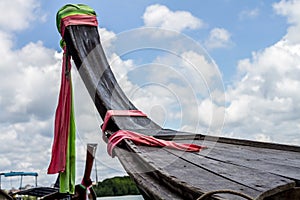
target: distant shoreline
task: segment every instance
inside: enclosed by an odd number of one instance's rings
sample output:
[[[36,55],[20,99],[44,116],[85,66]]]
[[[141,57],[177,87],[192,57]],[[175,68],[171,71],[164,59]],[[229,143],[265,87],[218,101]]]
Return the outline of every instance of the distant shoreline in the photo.
[[[140,195],[140,193],[134,181],[128,176],[122,176],[124,177],[116,176],[118,177],[109,178],[97,183],[97,185],[94,185],[93,188],[95,192],[97,197],[107,197],[116,196],[135,195]]]

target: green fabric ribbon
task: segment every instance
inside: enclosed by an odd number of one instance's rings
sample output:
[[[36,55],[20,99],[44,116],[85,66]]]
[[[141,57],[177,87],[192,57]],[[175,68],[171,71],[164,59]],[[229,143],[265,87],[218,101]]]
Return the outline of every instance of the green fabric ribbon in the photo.
[[[73,15],[92,15],[96,16],[96,12],[90,7],[86,5],[82,4],[68,4],[64,6],[57,12],[56,18],[56,22],[58,31],[61,33],[61,29],[60,31],[61,25],[61,19],[68,16]]]
[[[68,143],[66,159],[66,166],[65,171],[60,173],[60,193],[67,193],[74,194],[75,192],[75,187],[76,167],[76,147],[75,149],[76,141],[76,128],[75,124],[74,107],[73,95],[72,82],[71,83],[71,94],[72,92],[71,99],[71,108],[70,123],[69,132]]]

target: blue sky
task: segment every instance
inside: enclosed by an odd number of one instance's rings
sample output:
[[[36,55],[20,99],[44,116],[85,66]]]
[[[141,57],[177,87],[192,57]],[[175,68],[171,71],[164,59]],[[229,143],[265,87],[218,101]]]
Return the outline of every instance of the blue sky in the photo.
[[[252,51],[260,50],[267,46],[271,45],[278,41],[286,32],[287,25],[285,17],[275,14],[272,6],[272,2],[256,1],[237,2],[235,1],[191,1],[187,2],[179,1],[175,1],[171,3],[168,1],[149,1],[137,0],[132,2],[122,1],[105,1],[99,2],[93,1],[88,4],[97,10],[100,27],[104,27],[108,30],[118,33],[143,26],[143,21],[142,16],[147,6],[155,4],[167,5],[170,10],[176,11],[181,10],[190,12],[196,17],[202,20],[205,24],[203,28],[196,30],[184,30],[183,33],[191,37],[201,44],[204,44],[211,30],[216,27],[222,27],[229,31],[231,35],[232,44],[228,47],[224,49],[216,49],[209,53],[217,63],[223,74],[225,82],[230,81],[236,70],[237,60],[250,56]],[[31,25],[31,27],[16,34],[16,47],[21,47],[32,41],[42,41],[45,46],[59,50],[59,44],[54,41],[59,40],[55,24],[55,16],[58,9],[70,1],[62,1],[58,2],[41,2],[41,7],[40,14],[46,14],[47,22],[39,22]],[[72,3],[82,3],[82,1],[72,1]],[[45,33],[39,30],[47,30]]]
[[[40,173],[39,180],[40,185],[49,185],[55,181],[55,176],[45,175],[49,163],[53,133],[53,117],[57,101],[60,78],[61,52],[59,45],[60,37],[56,29],[55,18],[57,10],[67,3],[85,3],[94,8],[98,14],[99,30],[108,59],[122,88],[137,106],[164,127],[245,139],[300,145],[299,133],[300,123],[300,98],[297,94],[300,88],[300,38],[298,33],[300,29],[300,1],[293,0],[287,1],[235,1],[229,0],[197,1],[146,1],[142,0],[126,1],[83,1],[2,0],[0,4],[6,18],[0,19],[0,53],[2,57],[0,64],[0,137],[0,171],[36,171]],[[73,71],[75,90],[77,130],[78,182],[82,173],[85,155],[85,146],[87,142],[97,142],[99,146],[97,160],[100,179],[126,174],[116,159],[112,159],[107,156],[105,145],[102,141],[99,126],[102,122],[97,113],[76,71]],[[5,187],[18,187],[18,179],[2,180]]]

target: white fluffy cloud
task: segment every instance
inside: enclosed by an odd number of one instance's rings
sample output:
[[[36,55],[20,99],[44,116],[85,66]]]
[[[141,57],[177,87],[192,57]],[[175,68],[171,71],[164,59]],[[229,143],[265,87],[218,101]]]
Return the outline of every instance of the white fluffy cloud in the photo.
[[[57,65],[59,62],[56,56],[55,51],[45,48],[41,42],[36,43],[31,43],[19,50],[13,51],[4,47],[7,50],[5,62],[0,64],[1,80],[1,100],[0,105],[3,111],[0,115],[0,120],[17,121],[29,120],[30,116],[40,119],[44,119],[49,117],[53,111],[53,107],[44,105],[46,101],[55,103],[56,99],[53,95],[58,85],[58,78],[56,74],[58,71]]]
[[[46,170],[50,155],[50,148],[52,137],[52,130],[54,105],[56,101],[55,93],[57,92],[59,79],[56,74],[60,72],[58,66],[60,62],[57,58],[57,53],[53,50],[44,47],[43,42],[30,43],[19,49],[14,49],[14,37],[13,32],[23,30],[27,28],[31,22],[37,19],[36,15],[39,14],[39,5],[36,0],[22,1],[13,0],[11,1],[4,0],[0,2],[2,10],[2,16],[0,20],[0,52],[1,56],[0,71],[0,78],[1,82],[0,89],[0,133],[1,137],[0,144],[1,161],[0,172],[13,170],[18,171],[37,171],[40,175],[39,183],[43,185],[49,185],[51,181],[52,177],[46,177]],[[32,180],[28,182],[24,178],[24,184],[33,182]],[[6,187],[5,180],[3,180],[2,186]]]
[[[276,12],[279,14],[287,17],[288,23],[290,23],[290,28],[289,26],[288,32],[285,37],[288,41],[290,43],[295,43],[295,44],[300,42],[299,32],[300,30],[300,21],[299,23],[300,15],[299,11],[300,7],[300,1],[296,0],[285,1],[283,0],[278,3],[274,4],[273,6]]]
[[[2,17],[0,19],[0,27],[1,29],[5,29],[7,31],[15,31],[22,30],[28,27],[33,20],[40,19],[44,19],[45,17],[39,10],[40,6],[38,1],[36,0],[1,0],[0,4]]]
[[[205,46],[209,49],[222,48],[229,47],[232,43],[231,38],[231,34],[226,29],[222,28],[215,28],[211,30],[208,38],[205,42]]]
[[[300,90],[300,83],[299,79],[300,71],[300,45],[299,43],[300,39],[299,34],[294,34],[295,29],[299,30],[300,20],[298,12],[295,11],[300,5],[300,1],[282,1],[274,5],[275,10],[279,13],[286,16],[291,25],[287,33],[282,39],[272,46],[258,52],[254,52],[251,59],[240,60],[238,66],[240,78],[235,84],[229,87],[226,94],[229,105],[226,110],[226,130],[234,134],[232,136],[269,141],[293,144],[299,144],[299,133],[300,117],[299,119],[300,108],[298,91]]]
[[[252,138],[257,134],[265,134],[271,139],[277,142],[295,143],[296,141],[300,120],[297,116],[300,111],[299,101],[300,99],[297,92],[300,88],[300,82],[298,78],[300,73],[300,54],[293,51],[294,48],[300,48],[299,44],[295,46],[287,45],[285,41],[281,41],[261,52],[253,53],[253,58],[240,61],[238,66],[242,75],[240,80],[233,86],[227,90],[228,101],[230,105],[227,110],[227,125],[234,129],[236,133],[240,132],[249,134],[242,136]],[[285,138],[287,132],[293,136]]]
[[[9,42],[0,44],[5,52],[4,61],[0,65],[0,77],[1,81],[0,92],[0,124],[1,138],[0,142],[2,159],[10,165],[1,165],[0,171],[11,171],[9,170],[21,171],[25,169],[29,171],[37,171],[41,174],[40,184],[50,184],[45,177],[47,165],[50,157],[50,148],[52,139],[53,113],[54,112],[59,79],[57,76],[60,61],[57,58],[55,51],[45,48],[41,42],[35,43],[31,43],[18,50],[14,50],[10,49]]]
[[[184,30],[185,29],[194,29],[201,28],[204,24],[201,19],[197,18],[190,13],[186,11],[172,11],[167,7],[163,5],[156,4],[147,7],[145,12],[143,16],[143,18],[145,26],[152,27],[157,27],[165,29],[168,29],[180,32]]]

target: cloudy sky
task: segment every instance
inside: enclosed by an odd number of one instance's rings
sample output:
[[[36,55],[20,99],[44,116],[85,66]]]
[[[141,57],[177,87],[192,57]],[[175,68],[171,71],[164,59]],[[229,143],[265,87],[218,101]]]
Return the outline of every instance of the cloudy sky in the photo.
[[[124,1],[92,1],[85,2],[97,11],[99,23],[99,30],[108,59],[121,86],[132,101],[158,123],[167,128],[262,141],[275,142],[300,145],[300,96],[297,92],[300,88],[300,23],[300,0],[280,1],[244,1],[222,0],[203,1],[191,0],[187,2],[181,1],[148,1],[144,0]],[[0,64],[0,172],[15,171],[35,171],[39,173],[39,185],[51,185],[57,177],[46,175],[51,153],[54,115],[59,91],[61,60],[60,37],[56,29],[55,16],[58,9],[71,1],[11,0],[1,0],[2,16],[0,20],[0,54],[2,58]],[[107,157],[106,146],[102,141],[99,127],[102,123],[92,103],[77,72],[72,70],[75,90],[75,107],[77,126],[77,179],[79,183],[83,170],[87,142],[98,143],[97,166],[99,179],[126,174],[116,159]],[[19,178],[2,178],[3,188],[19,187]],[[34,183],[34,178],[26,177],[24,183]],[[75,0],[71,3],[83,3]]]

